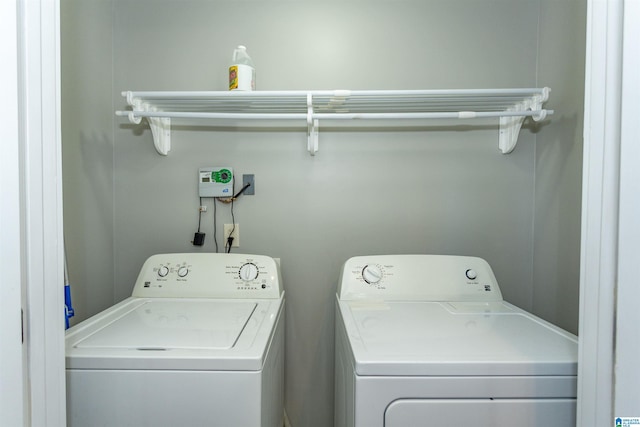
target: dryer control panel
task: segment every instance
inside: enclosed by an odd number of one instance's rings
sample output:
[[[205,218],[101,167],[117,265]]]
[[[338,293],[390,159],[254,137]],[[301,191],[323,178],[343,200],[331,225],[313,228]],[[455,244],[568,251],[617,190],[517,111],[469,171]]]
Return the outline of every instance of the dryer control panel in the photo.
[[[344,300],[429,301],[502,301],[502,296],[495,277],[489,265],[485,260],[476,257],[437,255],[378,255],[354,257],[346,261],[341,272],[338,288],[338,298]]]
[[[140,297],[191,298],[279,298],[283,291],[279,266],[276,260],[270,257],[261,255],[206,253],[175,253],[153,255],[143,264],[131,296]]]

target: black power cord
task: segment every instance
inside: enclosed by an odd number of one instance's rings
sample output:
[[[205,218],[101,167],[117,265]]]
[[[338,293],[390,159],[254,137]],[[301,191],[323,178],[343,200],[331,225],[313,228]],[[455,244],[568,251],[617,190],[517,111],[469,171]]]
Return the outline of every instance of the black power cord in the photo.
[[[234,239],[233,235],[236,227],[234,213],[234,204],[235,196],[234,196],[231,201],[231,205],[230,210],[231,214],[232,222],[233,225],[228,237],[227,238],[227,253],[230,253]]]
[[[223,203],[231,205],[230,209],[233,227],[226,240],[225,249],[226,247],[226,253],[230,253],[234,239],[233,235],[235,231],[236,227],[234,212],[234,201],[248,189],[251,185],[251,183],[247,183],[234,195],[230,198],[218,198],[214,197],[213,210],[213,236],[216,254],[219,250],[217,239],[217,206],[215,202],[216,200]],[[194,235],[192,242],[193,246],[204,246],[205,233],[201,232],[201,226],[202,212],[205,210],[202,204],[203,200],[203,197],[199,197],[200,201],[198,223],[198,227],[197,231]],[[235,186],[235,179],[232,177],[232,190]]]
[[[217,254],[219,250],[218,246],[217,237],[217,226],[216,222],[217,212],[216,204],[214,198],[213,209],[213,228],[214,232],[213,234],[215,247],[215,251]]]
[[[201,226],[201,220],[203,209],[202,201],[202,197],[200,197],[200,205],[198,209],[199,213],[198,223],[198,227],[197,231],[194,235],[193,241],[192,242],[194,246],[202,246],[204,245],[205,233],[200,232]]]
[[[247,183],[240,189],[238,193],[236,193],[233,197],[233,199],[236,199],[251,186],[251,183]]]
[[[233,226],[226,240],[226,253],[230,253],[234,239],[233,235],[235,231],[236,227],[234,212],[234,201],[243,193],[250,187],[251,183],[247,183],[236,193],[230,198],[224,199],[217,199],[223,203],[229,204],[232,206],[230,207],[232,222]],[[235,186],[235,178],[233,178],[232,183],[232,188],[236,187]]]

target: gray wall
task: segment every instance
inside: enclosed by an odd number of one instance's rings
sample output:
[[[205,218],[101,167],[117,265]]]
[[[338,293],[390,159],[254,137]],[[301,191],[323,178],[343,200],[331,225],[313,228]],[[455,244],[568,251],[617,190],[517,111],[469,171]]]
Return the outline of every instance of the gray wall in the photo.
[[[582,145],[586,14],[586,0],[543,0],[541,4],[539,45],[538,78],[539,84],[553,88],[548,106],[557,111],[548,125],[541,128],[537,135],[535,180],[533,312],[575,333],[578,329],[578,312],[581,212]]]
[[[256,195],[239,198],[233,211],[241,227],[239,252],[261,253],[281,258],[287,300],[286,407],[294,427],[325,427],[332,424],[333,388],[333,302],[338,272],[345,259],[353,255],[392,253],[444,253],[483,256],[493,267],[507,300],[576,332],[578,299],[578,263],[579,243],[580,169],[579,113],[581,109],[581,56],[569,56],[566,51],[584,51],[584,38],[578,33],[585,16],[570,13],[577,2],[514,0],[353,1],[349,2],[280,1],[76,0],[63,2],[63,128],[65,220],[70,272],[80,320],[128,296],[142,261],[156,252],[213,251],[211,201],[202,221],[207,243],[200,249],[189,244],[197,225],[197,168],[204,166],[231,165],[237,174],[256,174]],[[303,127],[238,128],[182,125],[174,128],[169,157],[156,155],[148,127],[113,118],[113,110],[123,108],[122,90],[225,90],[227,66],[235,44],[246,44],[257,68],[257,90],[318,89],[415,89],[552,86],[553,105],[558,113],[542,125],[525,124],[514,153],[504,156],[497,151],[497,131],[494,122],[473,122],[453,127],[451,122],[420,123],[401,130],[379,126],[320,129],[320,152],[313,158],[305,151],[306,131]],[[218,205],[218,224],[231,223],[228,206]],[[562,37],[569,30],[573,37],[557,46],[547,33]],[[567,12],[561,20],[555,18],[555,7]],[[560,189],[550,180],[561,177]]]
[[[62,0],[61,4],[62,110],[62,145],[64,224],[65,245],[72,288],[72,298],[76,316],[71,322],[76,322],[113,305],[114,301],[114,177],[113,146],[114,118],[112,102],[113,33],[111,0]]]

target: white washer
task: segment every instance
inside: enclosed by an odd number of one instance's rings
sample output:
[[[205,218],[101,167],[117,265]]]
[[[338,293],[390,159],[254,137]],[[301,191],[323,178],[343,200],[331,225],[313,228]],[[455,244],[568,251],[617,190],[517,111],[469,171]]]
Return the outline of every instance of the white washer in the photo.
[[[337,292],[336,329],[335,427],[463,426],[486,427],[566,427],[575,425],[577,377],[577,337],[504,301],[490,266],[481,258],[431,255],[356,256],[348,260],[343,267]]]
[[[67,330],[66,340],[67,415],[69,426],[242,426],[281,427],[283,422],[284,370],[284,293],[276,260],[265,256],[253,255],[200,253],[154,255],[144,263],[130,298]]]

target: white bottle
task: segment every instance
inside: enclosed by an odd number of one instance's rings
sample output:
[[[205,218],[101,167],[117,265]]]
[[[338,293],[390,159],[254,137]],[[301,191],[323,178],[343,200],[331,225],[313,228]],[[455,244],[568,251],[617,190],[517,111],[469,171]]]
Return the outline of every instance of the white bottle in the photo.
[[[252,60],[248,54],[245,46],[240,45],[233,51],[232,64],[229,68],[229,90],[237,90],[248,91],[255,90],[255,68]]]

